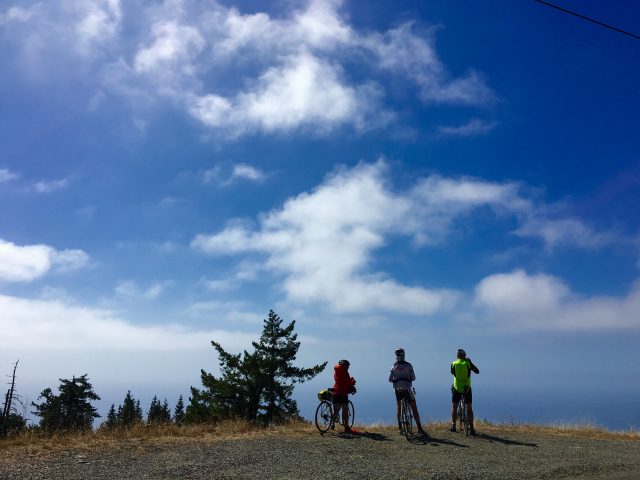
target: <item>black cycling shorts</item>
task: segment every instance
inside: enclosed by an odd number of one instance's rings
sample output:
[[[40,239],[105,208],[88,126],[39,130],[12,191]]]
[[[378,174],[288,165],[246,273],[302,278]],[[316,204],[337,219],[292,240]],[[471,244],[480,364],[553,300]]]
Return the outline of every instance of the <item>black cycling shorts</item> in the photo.
[[[395,389],[395,393],[396,399],[398,402],[405,398],[410,402],[414,401],[414,399],[413,392],[409,389]]]
[[[348,402],[348,396],[347,394],[343,395],[334,394],[333,397],[333,404],[340,404],[338,405],[347,404]]]
[[[464,393],[459,392],[453,387],[451,388],[452,392],[452,403],[457,404],[460,400],[460,398],[464,395],[466,403],[468,404],[472,404],[472,390],[470,386]]]

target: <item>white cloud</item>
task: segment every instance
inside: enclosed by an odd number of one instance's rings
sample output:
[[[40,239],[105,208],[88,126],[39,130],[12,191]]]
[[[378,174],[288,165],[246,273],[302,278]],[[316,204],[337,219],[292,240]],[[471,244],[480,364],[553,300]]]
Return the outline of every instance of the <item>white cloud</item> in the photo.
[[[268,174],[259,168],[245,163],[239,163],[224,167],[217,165],[207,170],[202,173],[202,181],[206,184],[217,184],[221,186],[228,186],[238,181],[247,181],[257,183],[261,183],[267,179]]]
[[[237,331],[221,330],[195,330],[176,325],[138,326],[119,318],[111,311],[69,304],[58,300],[36,300],[10,296],[0,295],[0,308],[3,334],[0,338],[0,350],[18,351],[23,353],[29,351],[120,351],[124,350],[139,351],[162,351],[204,349],[210,348],[210,340],[215,339],[222,342],[226,348],[240,348],[249,346],[250,335]]]
[[[266,174],[261,170],[257,168],[247,164],[240,163],[235,165],[234,164],[231,180],[239,179],[243,179],[256,182],[261,182],[266,178]]]
[[[475,296],[478,303],[496,310],[510,314],[519,314],[546,313],[554,310],[559,306],[561,301],[569,295],[569,288],[557,278],[542,274],[532,276],[521,270],[517,270],[511,273],[491,275],[482,280],[475,289]]]
[[[75,2],[80,13],[76,26],[78,37],[84,45],[89,46],[96,42],[101,42],[111,37],[116,33],[122,19],[122,12],[119,0],[83,0]]]
[[[228,130],[231,135],[236,136],[251,131],[282,132],[313,125],[325,131],[348,123],[358,128],[364,128],[369,114],[378,104],[379,91],[371,85],[351,86],[341,79],[341,69],[307,52],[303,52],[289,57],[281,65],[270,68],[261,75],[251,90],[238,93],[234,98],[225,98],[215,94],[194,97],[188,101],[190,112],[207,126]],[[381,111],[381,121],[385,121],[389,116]]]
[[[69,186],[69,179],[65,179],[53,180],[43,180],[37,181],[33,184],[33,188],[35,192],[45,194],[54,192],[65,189]]]
[[[494,130],[497,125],[497,122],[488,122],[477,119],[471,119],[468,123],[457,126],[440,126],[437,131],[441,136],[464,137],[482,135],[486,134]]]
[[[175,68],[179,69],[182,74],[193,74],[191,65],[194,59],[202,50],[205,46],[205,41],[199,32],[197,28],[178,24],[173,21],[163,21],[153,25],[151,33],[153,37],[151,46],[139,49],[134,60],[134,67],[137,72],[157,74]]]
[[[260,325],[265,316],[250,310],[244,302],[222,301],[209,301],[195,302],[188,307],[186,311],[187,315],[193,318],[216,318],[216,320],[227,325],[241,324]]]
[[[141,288],[134,280],[128,280],[118,284],[115,289],[115,293],[120,296],[126,297],[141,298],[149,300],[156,299],[165,291],[168,286],[168,282],[157,282],[152,284],[145,288]]]
[[[209,279],[203,278],[201,281],[206,288],[211,291],[227,291],[236,289],[244,283],[252,281],[256,279],[261,271],[264,270],[264,266],[260,263],[245,261],[236,266],[231,272],[214,279]]]
[[[573,293],[560,278],[544,274],[530,275],[520,269],[510,273],[492,275],[482,280],[475,289],[475,301],[479,316],[485,316],[485,321],[501,329],[511,331],[534,330],[566,330],[570,331],[614,329],[640,329],[640,282],[636,282],[626,296],[621,298],[602,296],[583,298]]]
[[[61,271],[78,269],[87,265],[89,258],[83,250],[65,250],[59,251],[47,245],[36,245],[20,246],[0,239],[0,280],[12,282],[27,282],[35,280],[43,276],[54,268]]]
[[[401,233],[412,237],[417,241],[434,243],[443,239],[456,217],[484,205],[511,211],[528,208],[528,202],[519,198],[516,184],[495,184],[472,179],[446,179],[435,176],[422,180],[406,192],[397,194],[392,191],[386,180],[387,165],[383,161],[373,164],[362,164],[350,170],[340,169],[313,191],[288,200],[282,207],[260,217],[259,226],[255,228],[239,220],[214,235],[197,235],[191,245],[207,253],[217,255],[255,252],[267,255],[266,267],[285,276],[282,286],[289,299],[301,303],[324,302],[338,312],[370,312],[378,309],[416,314],[432,313],[451,304],[455,300],[456,292],[402,285],[382,273],[368,270],[373,251],[383,246],[387,237]]]
[[[415,32],[414,26],[410,23],[406,23],[383,34],[374,34],[360,38],[358,42],[377,56],[380,68],[412,80],[418,85],[422,99],[426,102],[479,105],[489,102],[493,99],[493,93],[477,73],[472,72],[463,77],[452,79],[446,68],[438,57],[432,32],[426,32],[421,35]]]
[[[409,22],[384,32],[361,32],[351,25],[339,1],[311,0],[301,7],[285,10],[273,16],[263,12],[243,14],[235,7],[227,7],[215,1],[186,0],[131,4],[117,0],[71,0],[64,2],[42,2],[29,9],[13,7],[2,14],[0,24],[11,24],[14,47],[32,73],[48,80],[55,71],[98,79],[93,91],[124,95],[137,107],[165,99],[187,112],[213,132],[230,137],[258,133],[288,133],[302,129],[321,136],[343,126],[365,131],[387,125],[395,116],[385,105],[385,85],[389,78],[417,87],[419,97],[424,103],[481,104],[489,102],[493,95],[479,74],[472,71],[458,77],[451,74],[438,57],[432,31],[422,31]],[[94,111],[104,98],[100,93],[90,101],[89,109]]]
[[[25,8],[18,6],[13,6],[8,8],[4,13],[0,13],[0,27],[4,24],[8,24],[11,22],[26,22],[30,20],[35,13],[36,9],[39,8],[39,3],[29,8]]]
[[[613,234],[604,232],[598,232],[593,229],[580,220],[575,218],[563,218],[555,219],[538,215],[530,217],[522,226],[515,231],[516,235],[527,237],[538,237],[543,240],[547,247],[552,248],[563,245],[591,249],[599,248],[613,242],[616,238]]]
[[[0,184],[9,182],[18,178],[19,178],[19,174],[3,168],[4,169],[0,169]]]

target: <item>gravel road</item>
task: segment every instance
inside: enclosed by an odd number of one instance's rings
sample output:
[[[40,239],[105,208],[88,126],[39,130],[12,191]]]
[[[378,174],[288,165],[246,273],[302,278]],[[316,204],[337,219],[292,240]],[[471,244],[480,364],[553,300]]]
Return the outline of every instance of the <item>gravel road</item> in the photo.
[[[584,479],[610,479],[625,480],[640,479],[640,440],[608,440],[528,433],[495,429],[480,432],[475,438],[449,432],[445,428],[431,429],[429,438],[415,437],[408,441],[389,428],[372,428],[357,435],[345,435],[331,432],[323,436],[310,429],[292,434],[252,434],[233,439],[212,439],[130,440],[98,448],[55,449],[47,454],[28,454],[24,447],[0,450],[0,479],[179,479],[326,479],[338,474],[338,478],[379,479]]]

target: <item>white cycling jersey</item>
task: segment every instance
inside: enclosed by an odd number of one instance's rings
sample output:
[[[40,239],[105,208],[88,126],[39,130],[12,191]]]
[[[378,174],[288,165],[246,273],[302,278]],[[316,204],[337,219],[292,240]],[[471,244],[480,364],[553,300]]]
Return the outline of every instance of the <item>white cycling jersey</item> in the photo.
[[[389,382],[392,382],[394,389],[410,389],[414,380],[416,379],[412,365],[408,362],[404,361],[397,361],[391,368],[389,376]]]

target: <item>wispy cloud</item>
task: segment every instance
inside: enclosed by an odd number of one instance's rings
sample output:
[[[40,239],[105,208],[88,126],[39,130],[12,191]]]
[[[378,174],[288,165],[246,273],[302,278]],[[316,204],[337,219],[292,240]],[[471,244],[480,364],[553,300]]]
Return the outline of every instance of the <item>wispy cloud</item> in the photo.
[[[152,284],[145,288],[140,287],[134,280],[128,280],[118,284],[115,288],[115,293],[120,296],[125,297],[129,297],[139,299],[143,299],[152,300],[158,298],[166,289],[169,285],[169,282],[157,282]]]
[[[33,186],[33,190],[38,193],[42,194],[46,194],[51,193],[62,190],[68,187],[70,183],[69,179],[65,178],[64,179],[52,180],[41,180],[34,182]]]
[[[7,183],[18,178],[19,178],[19,174],[3,168],[4,169],[0,169],[0,184],[5,183]]]
[[[10,7],[4,12],[0,12],[0,26],[8,24],[14,22],[18,23],[21,22],[25,22],[32,18],[38,8],[38,4],[37,4],[30,8],[25,8],[18,6],[14,6]]]
[[[85,267],[89,261],[89,257],[83,250],[58,250],[46,245],[32,245],[22,246],[0,239],[0,281],[17,282],[29,282],[40,278],[53,269],[64,271],[74,270]]]
[[[457,126],[442,126],[437,129],[438,134],[442,136],[459,137],[468,137],[488,134],[496,128],[498,122],[488,122],[478,119],[474,119],[465,124]]]
[[[257,167],[244,163],[238,163],[230,165],[217,165],[203,172],[202,177],[203,182],[207,184],[215,184],[223,186],[228,186],[239,181],[246,181],[256,183],[262,183],[268,178],[269,174]]]
[[[492,101],[493,94],[480,73],[471,70],[458,77],[450,73],[436,52],[434,29],[423,29],[409,21],[386,31],[361,31],[351,24],[339,1],[310,0],[300,7],[286,9],[273,16],[263,12],[247,14],[214,1],[186,0],[128,4],[117,0],[87,0],[80,2],[43,2],[29,9],[13,7],[2,14],[2,24],[10,25],[20,42],[12,44],[31,69],[48,75],[57,62],[66,72],[73,71],[65,66],[77,58],[83,63],[79,73],[97,81],[88,109],[95,110],[106,94],[124,95],[135,104],[166,100],[185,110],[211,131],[231,138],[255,133],[284,134],[302,129],[315,135],[323,135],[342,127],[365,131],[386,125],[395,118],[386,98],[394,92],[386,87],[390,77],[415,89],[421,102],[463,105],[481,105]]]
[[[195,318],[211,318],[215,316],[218,320],[226,325],[248,324],[253,325],[259,325],[264,318],[264,315],[252,311],[250,306],[244,302],[224,301],[217,301],[213,300],[209,301],[196,302],[188,306],[186,313],[189,316]]]
[[[595,249],[622,240],[622,236],[616,235],[610,232],[600,232],[586,224],[582,220],[575,218],[556,218],[545,216],[541,211],[542,215],[534,215],[527,219],[522,226],[515,231],[516,235],[530,237],[537,237],[541,239],[547,247],[552,248],[563,246],[568,246],[579,247],[589,249]]]

